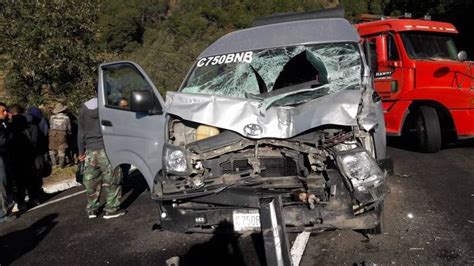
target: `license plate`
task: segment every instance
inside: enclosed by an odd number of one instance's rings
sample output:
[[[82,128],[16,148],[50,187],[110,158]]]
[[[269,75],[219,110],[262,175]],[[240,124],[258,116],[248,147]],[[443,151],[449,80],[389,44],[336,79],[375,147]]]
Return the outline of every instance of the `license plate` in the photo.
[[[259,211],[257,210],[237,210],[233,211],[233,219],[234,231],[239,231],[260,230],[260,222]]]

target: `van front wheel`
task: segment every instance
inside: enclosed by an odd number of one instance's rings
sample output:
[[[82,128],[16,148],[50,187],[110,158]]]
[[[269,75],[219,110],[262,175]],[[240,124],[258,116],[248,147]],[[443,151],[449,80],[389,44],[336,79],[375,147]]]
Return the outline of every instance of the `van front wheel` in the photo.
[[[433,153],[438,152],[441,148],[441,132],[439,119],[435,108],[428,106],[422,106],[417,109],[415,124],[416,133],[418,149],[422,152],[429,153]]]

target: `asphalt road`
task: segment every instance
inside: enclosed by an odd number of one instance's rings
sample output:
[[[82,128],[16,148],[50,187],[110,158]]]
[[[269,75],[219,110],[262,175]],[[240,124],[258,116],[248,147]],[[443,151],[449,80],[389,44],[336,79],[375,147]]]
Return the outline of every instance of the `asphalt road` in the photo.
[[[396,174],[388,179],[391,192],[386,200],[385,213],[385,234],[374,236],[369,239],[354,231],[331,231],[311,236],[300,265],[318,265],[325,264],[338,265],[437,264],[474,265],[474,145],[468,144],[449,148],[435,154],[421,154],[390,146],[389,153],[394,158]],[[255,250],[254,243],[259,244],[259,238],[250,236],[242,237],[183,234],[157,230],[155,224],[158,212],[143,181],[137,175],[124,189],[124,204],[128,211],[127,215],[114,220],[88,219],[85,214],[85,194],[80,194],[22,214],[16,221],[0,225],[0,265],[57,264],[69,265],[102,264],[164,265],[167,258],[180,255],[182,265],[207,265],[211,264],[226,265],[258,265],[262,259],[262,250]],[[79,192],[84,189],[80,187],[54,196],[49,201]]]

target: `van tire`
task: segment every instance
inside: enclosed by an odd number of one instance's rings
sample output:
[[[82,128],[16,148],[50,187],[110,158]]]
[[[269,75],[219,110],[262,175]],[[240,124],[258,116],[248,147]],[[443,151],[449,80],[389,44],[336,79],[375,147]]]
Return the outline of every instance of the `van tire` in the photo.
[[[416,136],[417,144],[419,151],[426,153],[433,153],[438,152],[441,148],[441,132],[439,119],[437,114],[436,109],[430,106],[421,106],[417,109],[415,123]]]

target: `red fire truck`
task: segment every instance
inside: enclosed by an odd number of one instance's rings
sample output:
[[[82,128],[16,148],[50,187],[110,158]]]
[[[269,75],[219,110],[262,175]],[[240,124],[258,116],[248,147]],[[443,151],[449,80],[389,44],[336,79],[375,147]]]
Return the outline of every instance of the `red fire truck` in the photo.
[[[415,141],[419,151],[426,152],[438,152],[444,143],[474,137],[474,77],[473,62],[468,62],[466,52],[457,50],[454,39],[458,33],[457,29],[450,23],[430,21],[426,19],[382,18],[375,20],[354,25],[362,38],[373,51],[377,62],[374,81],[377,93],[382,97],[385,116],[387,134],[393,136],[405,136]]]

